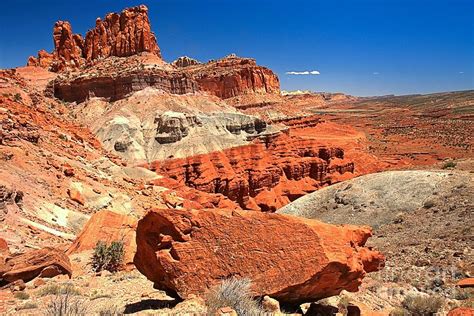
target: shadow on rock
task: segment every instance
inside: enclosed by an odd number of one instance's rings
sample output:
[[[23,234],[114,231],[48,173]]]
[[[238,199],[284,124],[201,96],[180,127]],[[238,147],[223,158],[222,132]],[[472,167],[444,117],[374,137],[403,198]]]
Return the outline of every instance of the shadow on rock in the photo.
[[[147,310],[155,310],[159,309],[170,308],[170,309],[176,306],[180,301],[178,300],[169,300],[151,299],[147,299],[141,301],[129,304],[128,303],[125,307],[124,314],[131,314],[136,313]]]

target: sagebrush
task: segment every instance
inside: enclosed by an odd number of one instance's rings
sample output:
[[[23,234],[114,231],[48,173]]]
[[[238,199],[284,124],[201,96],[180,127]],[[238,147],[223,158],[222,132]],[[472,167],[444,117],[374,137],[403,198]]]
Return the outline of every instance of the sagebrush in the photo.
[[[122,241],[112,241],[109,246],[103,241],[98,241],[95,247],[94,252],[92,259],[92,267],[95,272],[106,270],[112,272],[116,272],[122,266],[124,255],[124,245]]]
[[[443,305],[444,301],[442,297],[435,295],[430,296],[426,295],[410,295],[405,298],[403,302],[403,306],[406,311],[411,315],[416,316],[429,316],[434,315],[440,310]]]
[[[89,315],[89,306],[87,301],[79,296],[71,294],[69,291],[64,294],[58,294],[53,297],[47,306],[45,312],[46,316],[82,316]]]
[[[250,279],[244,279],[230,278],[225,280],[219,285],[212,288],[206,297],[206,304],[208,311],[208,315],[215,315],[218,310],[223,307],[230,307],[235,310],[238,315],[258,315],[264,313],[258,301],[254,299],[250,289],[251,283]]]

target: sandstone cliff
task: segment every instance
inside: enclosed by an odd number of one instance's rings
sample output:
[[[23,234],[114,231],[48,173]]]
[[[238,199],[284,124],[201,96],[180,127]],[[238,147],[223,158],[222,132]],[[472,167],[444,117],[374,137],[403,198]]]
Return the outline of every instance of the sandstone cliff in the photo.
[[[73,34],[71,24],[66,21],[59,21],[55,23],[53,31],[54,50],[51,55],[42,50],[38,53],[38,57],[30,57],[28,61],[28,66],[37,66],[48,68],[54,72],[75,69],[82,66],[87,63],[100,59],[112,56],[130,56],[142,52],[149,52],[161,58],[160,50],[157,44],[155,35],[151,31],[150,23],[148,17],[148,9],[145,5],[124,9],[120,14],[116,13],[108,13],[104,19],[97,18],[95,28],[88,31],[85,38],[78,34]]]
[[[216,193],[221,194],[238,203],[242,208],[247,209],[267,211],[273,211],[302,196],[317,189],[322,186],[336,182],[343,178],[349,178],[353,176],[354,166],[353,162],[344,158],[344,151],[339,148],[330,148],[317,145],[313,141],[287,135],[280,132],[274,135],[261,136],[250,145],[236,147],[206,154],[193,156],[183,159],[174,159],[152,162],[148,168],[169,177],[157,180],[158,184],[168,187],[179,188],[185,186],[209,193]],[[170,183],[170,179],[176,180]]]
[[[69,102],[82,102],[91,97],[102,97],[114,101],[125,98],[129,94],[150,87],[174,94],[185,94],[203,92],[224,99],[246,94],[279,95],[280,88],[278,76],[269,69],[256,64],[255,60],[250,58],[242,58],[234,56],[228,56],[221,59],[203,64],[185,64],[189,61],[179,61],[175,67],[168,65],[157,65],[155,61],[152,63],[144,59],[132,58],[126,59],[110,58],[88,68],[82,72],[59,77],[51,83],[51,89],[56,97]]]

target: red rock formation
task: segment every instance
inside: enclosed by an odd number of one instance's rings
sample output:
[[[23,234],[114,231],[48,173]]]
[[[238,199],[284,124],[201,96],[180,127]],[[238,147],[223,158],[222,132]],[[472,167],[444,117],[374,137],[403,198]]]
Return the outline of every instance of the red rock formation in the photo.
[[[473,308],[465,307],[459,307],[450,311],[447,316],[474,316],[474,310]]]
[[[456,285],[462,288],[474,287],[474,278],[466,278],[459,281],[458,281]]]
[[[143,90],[147,87],[152,87],[176,94],[183,94],[196,92],[198,89],[197,84],[188,74],[184,73],[179,74],[159,69],[152,70],[150,69],[127,69],[125,65],[119,77],[115,72],[109,74],[101,73],[100,75],[86,76],[82,75],[71,78],[58,78],[51,84],[54,89],[54,95],[58,98],[70,102],[82,102],[92,96],[108,98],[112,101],[124,98],[132,92]]]
[[[133,257],[136,251],[135,232],[136,224],[137,220],[135,218],[125,215],[112,212],[107,210],[103,210],[96,213],[91,217],[82,230],[67,252],[69,254],[81,252],[94,249],[98,241],[103,241],[107,243],[110,243],[114,241],[123,241],[125,253],[124,260],[124,264],[130,266],[133,262]]]
[[[72,272],[70,262],[68,256],[62,251],[52,248],[47,247],[39,250],[33,250],[22,254],[7,258],[4,264],[0,266],[0,284],[6,284],[20,280],[27,282],[39,276],[46,277],[52,277],[59,274],[66,274],[71,276]]]
[[[222,210],[152,210],[137,223],[137,251],[134,261],[136,266],[157,288],[173,292],[185,299],[193,294],[202,295],[211,287],[217,284],[223,279],[235,276],[252,279],[254,295],[259,296],[268,295],[280,301],[297,303],[311,301],[339,294],[343,290],[356,291],[366,273],[364,260],[370,259],[370,266],[383,267],[384,257],[379,252],[364,248],[365,241],[371,236],[370,228],[353,226],[336,226],[312,220],[283,215],[257,212]],[[365,249],[364,259],[359,256],[361,249]]]
[[[219,97],[225,99],[244,94],[255,93],[266,94],[264,93],[279,94],[280,90],[279,78],[268,68],[257,66],[254,59],[246,58],[241,58],[231,55],[217,61],[207,63],[203,66],[190,70],[197,82],[200,90],[206,91],[211,94]]]
[[[82,66],[85,62],[83,55],[83,51],[84,41],[81,35],[75,34],[72,33],[72,28],[69,22],[65,21],[59,21],[55,23],[53,34],[53,39],[55,48],[53,53],[54,59],[51,70],[55,71],[59,71],[67,69],[74,69]]]
[[[113,101],[123,98],[129,94],[147,87],[152,87],[175,94],[183,94],[203,91],[221,98],[227,98],[247,94],[279,94],[279,79],[271,70],[257,65],[253,59],[233,57],[228,57],[218,61],[214,61],[204,64],[189,65],[170,70],[157,67],[144,68],[129,62],[113,60],[103,62],[99,65],[91,67],[79,75],[70,77],[58,77],[54,82],[54,95],[58,98],[71,102],[82,102],[91,96],[108,98]],[[120,74],[116,70],[120,68]]]
[[[176,159],[152,163],[147,167],[176,181],[171,182],[166,178],[156,180],[157,184],[178,189],[185,186],[209,193],[219,193],[238,203],[242,208],[255,210],[274,211],[292,201],[327,184],[338,181],[340,176],[347,172],[352,173],[354,169],[354,164],[344,158],[344,150],[337,148],[329,148],[316,145],[312,140],[307,140],[297,137],[291,137],[283,134],[262,140],[256,140],[252,145],[231,148],[220,152],[199,155],[182,159]]]
[[[142,52],[149,52],[161,57],[160,49],[157,44],[155,35],[151,31],[150,23],[148,17],[148,8],[144,5],[125,9],[120,14],[114,13],[107,14],[104,20],[97,18],[95,28],[89,31],[86,35],[84,50],[84,56],[88,61],[111,56],[120,56],[118,57],[130,56]]]
[[[180,68],[202,64],[200,62],[194,59],[187,56],[182,56],[173,61],[172,64],[173,65]]]
[[[148,17],[148,8],[142,4],[141,6],[125,9],[119,14],[115,13],[111,13],[106,16],[103,21],[99,18],[96,21],[96,27],[87,32],[85,40],[78,34],[73,34],[71,24],[66,21],[59,21],[55,23],[53,31],[54,51],[50,54],[43,50],[39,51],[37,58],[31,56],[28,61],[28,66],[37,66],[47,68],[54,72],[75,69],[89,62],[99,59],[111,56],[117,56],[121,57],[134,55],[143,52],[149,52],[161,58],[160,50],[157,44],[155,35],[151,31],[150,23]]]
[[[27,63],[27,66],[35,66],[44,68],[49,69],[52,63],[54,58],[53,54],[51,54],[44,50],[40,50],[37,57],[30,56]]]

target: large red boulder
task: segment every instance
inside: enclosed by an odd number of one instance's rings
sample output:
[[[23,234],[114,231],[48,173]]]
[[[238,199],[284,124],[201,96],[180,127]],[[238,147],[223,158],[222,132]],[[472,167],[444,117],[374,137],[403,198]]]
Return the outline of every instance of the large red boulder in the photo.
[[[108,244],[114,241],[123,241],[125,253],[124,258],[124,264],[128,266],[133,265],[133,257],[136,251],[135,232],[137,220],[133,217],[117,213],[107,210],[103,210],[96,213],[91,217],[68,250],[68,254],[78,253],[94,249],[98,241],[102,241]]]
[[[137,224],[137,251],[134,261],[138,270],[154,283],[154,287],[178,294],[182,299],[194,294],[202,295],[211,287],[232,276],[251,279],[255,296],[268,295],[280,301],[297,303],[311,301],[339,294],[342,290],[357,291],[368,269],[373,270],[383,266],[384,256],[380,253],[364,247],[365,242],[371,235],[370,227],[336,226],[317,221],[285,215],[246,211],[218,210],[151,210]]]
[[[448,313],[448,316],[474,316],[474,310],[473,308],[465,307],[459,307],[452,310]]]
[[[73,275],[69,258],[64,252],[54,248],[47,247],[38,250],[34,250],[21,254],[6,258],[5,262],[0,265],[0,284],[8,284],[20,280],[27,282],[39,276],[44,277],[52,277],[60,274]]]

